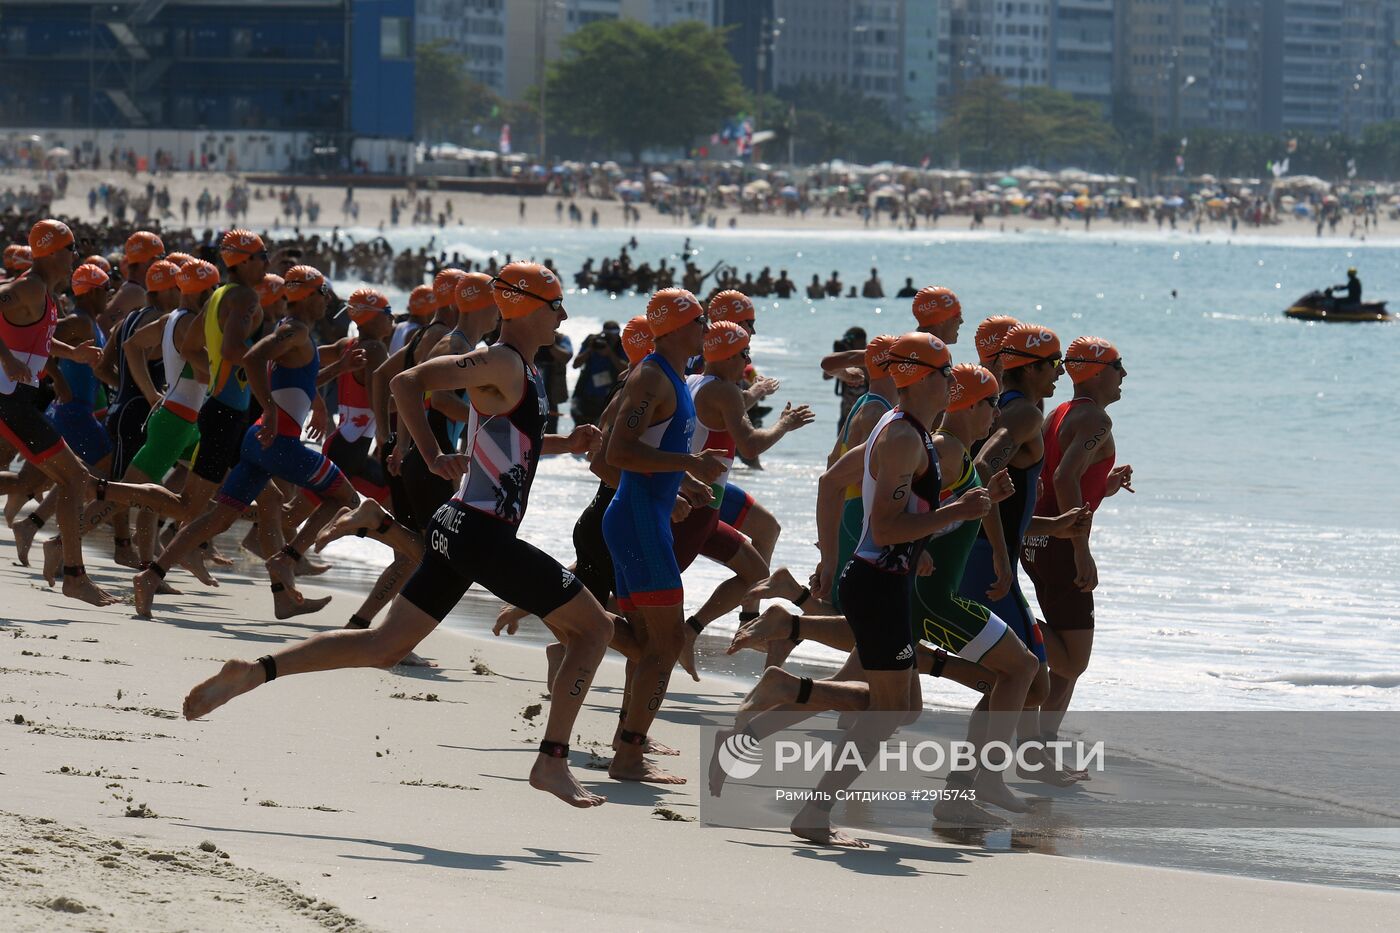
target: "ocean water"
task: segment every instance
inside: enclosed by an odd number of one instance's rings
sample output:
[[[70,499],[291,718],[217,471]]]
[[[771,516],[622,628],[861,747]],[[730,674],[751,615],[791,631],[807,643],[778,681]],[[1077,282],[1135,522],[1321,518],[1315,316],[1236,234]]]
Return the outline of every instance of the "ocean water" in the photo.
[[[948,285],[961,297],[966,321],[954,360],[975,361],[970,335],[981,317],[1002,313],[1052,327],[1063,342],[1086,333],[1109,338],[1121,349],[1128,374],[1121,401],[1111,407],[1120,463],[1133,464],[1136,495],[1122,493],[1104,503],[1092,539],[1100,574],[1094,659],[1076,691],[1075,705],[1087,709],[1393,709],[1400,700],[1400,663],[1393,632],[1400,619],[1400,490],[1394,480],[1400,434],[1400,325],[1308,325],[1281,316],[1289,302],[1314,287],[1341,282],[1347,265],[1358,265],[1369,297],[1400,301],[1400,270],[1393,243],[1125,233],[1120,236],[850,233],[710,231],[689,235],[695,263],[705,270],[721,259],[744,270],[786,269],[799,284],[836,269],[847,284],[860,284],[874,265],[891,294],[904,282]],[[736,468],[734,479],[777,515],[784,528],[774,559],[803,579],[815,563],[815,486],[834,438],[839,403],[816,361],[850,325],[897,334],[914,326],[908,300],[808,299],[761,300],[753,352],[758,371],[782,380],[774,412],[786,401],[811,404],[819,417],[763,455],[764,471]],[[427,245],[472,257],[552,258],[568,282],[585,258],[615,255],[629,231],[458,228],[401,230],[387,237],[397,247]],[[522,534],[567,564],[571,526],[596,485],[584,462],[563,456],[542,462]],[[565,330],[577,343],[607,320],[643,313],[645,297],[569,292]],[[679,263],[685,232],[636,231],[635,261]],[[686,576],[687,604],[692,611],[727,573],[701,559]],[[970,694],[953,684],[926,680],[925,694],[932,705],[969,706]],[[345,557],[379,564],[380,546],[354,538],[334,546]],[[814,664],[839,662],[836,653],[808,642],[795,655]],[[733,616],[713,624],[706,637],[728,641]],[[1071,397],[1070,381],[1063,375],[1051,406]]]

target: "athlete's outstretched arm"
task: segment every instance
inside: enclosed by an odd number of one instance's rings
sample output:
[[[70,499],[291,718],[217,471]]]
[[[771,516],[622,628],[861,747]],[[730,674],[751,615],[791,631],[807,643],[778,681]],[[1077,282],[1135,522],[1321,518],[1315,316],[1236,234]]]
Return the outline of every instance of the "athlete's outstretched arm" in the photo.
[[[732,384],[721,384],[714,388],[706,387],[709,392],[715,393],[725,429],[734,437],[737,451],[741,457],[752,458],[759,456],[770,448],[787,433],[811,423],[815,416],[806,404],[794,409],[789,402],[775,424],[768,428],[756,429],[748,417],[740,390]]]

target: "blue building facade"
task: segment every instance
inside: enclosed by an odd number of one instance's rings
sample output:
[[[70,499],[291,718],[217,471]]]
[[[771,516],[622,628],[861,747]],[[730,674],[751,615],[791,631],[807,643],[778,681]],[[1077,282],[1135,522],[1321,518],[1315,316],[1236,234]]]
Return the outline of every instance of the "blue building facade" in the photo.
[[[256,130],[287,130],[345,137],[412,138],[413,126],[413,0],[184,0],[180,3],[157,0],[5,0],[0,5],[0,124],[12,126]]]

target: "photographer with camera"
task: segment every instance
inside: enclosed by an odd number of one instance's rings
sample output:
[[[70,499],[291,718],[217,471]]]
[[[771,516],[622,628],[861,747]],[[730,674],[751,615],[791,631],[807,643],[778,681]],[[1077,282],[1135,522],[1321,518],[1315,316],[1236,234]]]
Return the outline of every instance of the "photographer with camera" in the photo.
[[[596,424],[607,402],[611,388],[628,364],[622,349],[619,325],[613,320],[604,324],[602,333],[590,335],[583,341],[580,351],[572,363],[573,368],[581,370],[572,397],[571,414],[575,425]]]

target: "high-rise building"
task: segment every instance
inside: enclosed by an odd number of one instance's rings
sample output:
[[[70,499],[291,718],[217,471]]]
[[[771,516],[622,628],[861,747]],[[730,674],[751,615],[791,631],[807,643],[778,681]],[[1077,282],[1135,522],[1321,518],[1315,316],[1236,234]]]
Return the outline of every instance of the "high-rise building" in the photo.
[[[1213,13],[1211,67],[1201,91],[1207,102],[1207,126],[1245,131],[1259,131],[1263,125],[1263,95],[1264,23],[1263,8],[1268,0],[1217,0]]]
[[[716,8],[721,0],[622,0],[620,12],[621,17],[638,20],[657,28],[662,28],[688,21],[696,21],[709,25],[715,25]]]
[[[583,27],[600,20],[616,20],[622,16],[624,0],[508,0],[506,7],[506,44],[508,51],[505,73],[505,93],[508,98],[519,99],[543,80],[546,64],[558,57],[564,37]]]
[[[773,40],[773,87],[777,88],[805,83],[845,86],[885,104],[894,114],[902,114],[905,106],[905,0],[774,0],[775,22],[780,23],[780,35]]]
[[[450,51],[462,57],[470,76],[498,93],[504,93],[506,84],[506,0],[415,0],[415,35],[418,43],[443,42]]]
[[[906,116],[926,129],[936,128],[940,118],[940,105],[949,93],[948,81],[951,53],[951,4],[944,0],[906,3],[904,14],[904,60],[903,93]]]
[[[1206,90],[1212,64],[1213,34],[1213,9],[1220,0],[1118,0],[1115,6],[1116,23],[1115,87],[1128,103],[1150,117],[1154,128],[1162,133],[1210,124],[1210,107]]]
[[[1113,0],[1055,0],[1051,8],[1049,79],[1047,83],[1052,87],[1101,104],[1107,109],[1112,100],[1113,88],[1115,21]]]
[[[1261,68],[1263,101],[1261,128],[1270,132],[1290,131],[1359,133],[1367,124],[1396,118],[1400,80],[1400,0],[1273,0],[1264,3],[1262,30],[1264,38]]]
[[[1011,2],[1007,0],[981,4],[982,61],[984,72],[1000,77],[1006,85],[1016,88],[1049,84],[1050,67],[1051,3],[1046,0],[1032,0],[1028,2]]]
[[[781,39],[787,24],[776,17],[774,0],[715,0],[715,12],[714,25],[727,29],[726,40],[727,47],[738,65],[742,84],[750,90],[772,87],[773,49]]]

